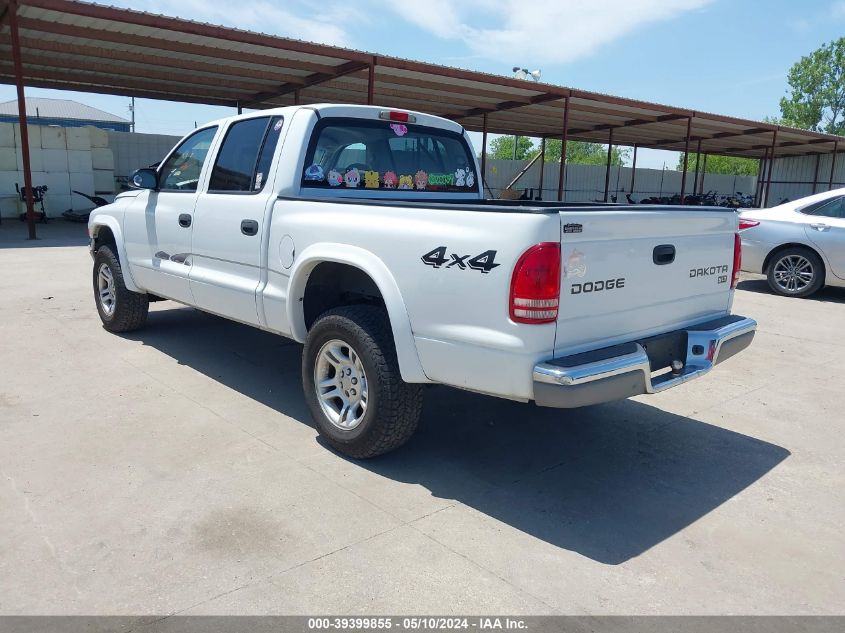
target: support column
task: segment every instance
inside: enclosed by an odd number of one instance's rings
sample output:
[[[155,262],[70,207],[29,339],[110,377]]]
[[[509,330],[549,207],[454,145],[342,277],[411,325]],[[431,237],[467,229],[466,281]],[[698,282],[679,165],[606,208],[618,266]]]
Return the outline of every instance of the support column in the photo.
[[[26,217],[28,228],[28,237],[32,240],[36,239],[36,235],[32,179],[27,120],[22,67],[17,15],[18,3],[14,0],[8,6],[9,21],[13,62],[18,105],[18,110],[20,126],[20,131],[26,205]]]
[[[834,142],[834,148],[831,160],[831,166],[828,187],[829,192],[833,187],[834,174],[835,174],[836,159],[838,150],[838,140]]]
[[[375,68],[375,59],[370,63],[368,77],[367,105],[373,105],[374,101]]]
[[[539,197],[542,201],[543,197],[544,174],[545,158],[546,138],[542,137],[541,141],[540,164],[539,189]]]
[[[701,172],[702,167],[702,163],[701,146],[702,142],[700,138],[697,143],[696,156],[696,167],[695,178],[693,183],[692,192],[694,196],[697,192],[698,188],[698,184]]]
[[[759,161],[757,183],[755,193],[755,203],[758,207],[762,207],[762,199],[764,176],[767,164],[768,148],[765,148],[763,157]]]
[[[236,103],[237,114],[239,115],[242,114],[242,104],[240,100],[237,100]]]
[[[487,124],[487,116],[486,112],[483,116],[482,144],[481,165],[481,170],[482,192],[483,192],[486,185],[486,173],[487,151],[487,139],[488,135]]]
[[[764,204],[768,205],[769,201],[771,181],[775,155],[775,151],[778,133],[778,129],[776,128],[773,134],[773,138],[771,148],[769,155],[765,193]]]
[[[605,179],[604,202],[608,202],[609,191],[610,173],[612,153],[613,143],[613,130],[612,126],[609,130],[609,134],[607,158]]]
[[[698,195],[703,195],[704,182],[706,175],[706,171],[708,156],[705,152],[703,159],[703,164],[701,168],[701,174],[698,191]],[[698,160],[701,161],[702,159],[700,153]]]
[[[294,92],[294,105],[299,105],[301,104],[300,99],[300,89],[295,89]]]
[[[558,201],[564,201],[565,197],[566,156],[567,148],[569,112],[570,97],[566,96],[564,102],[563,128],[561,150],[561,156],[559,172]]]
[[[821,154],[816,154],[816,162],[815,166],[813,182],[813,186],[811,195],[815,194],[818,184],[818,178],[820,163]]]
[[[686,187],[686,183],[688,168],[688,158],[691,133],[692,117],[688,117],[684,155],[682,178],[681,184],[680,195],[681,204],[685,203],[684,202]]]
[[[635,143],[634,147],[630,185],[630,193],[633,197],[635,185],[636,170],[637,156],[638,145]]]

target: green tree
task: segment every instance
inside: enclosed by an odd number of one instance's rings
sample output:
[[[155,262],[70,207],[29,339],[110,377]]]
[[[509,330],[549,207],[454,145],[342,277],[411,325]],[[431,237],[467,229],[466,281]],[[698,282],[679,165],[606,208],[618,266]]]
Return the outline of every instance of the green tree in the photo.
[[[514,136],[502,136],[494,139],[490,145],[490,157],[496,159],[504,159],[509,160],[513,159],[514,145]],[[533,157],[532,150],[534,148],[532,140],[527,137],[520,136],[517,146],[516,160],[523,160]]]
[[[607,146],[598,143],[567,141],[567,164],[605,165],[607,160]],[[514,140],[513,136],[502,136],[493,140],[490,145],[490,158],[509,160],[513,158]],[[523,160],[532,159],[540,153],[540,146],[527,137],[520,136],[517,148],[517,160]],[[551,163],[560,161],[562,141],[555,139],[548,139],[546,143],[545,161]],[[615,166],[623,166],[629,155],[630,150],[626,148],[614,147],[611,153],[611,164]]]
[[[567,164],[606,165],[607,159],[607,146],[599,143],[567,141]],[[545,155],[546,162],[560,162],[562,142],[557,139],[547,139]],[[628,148],[614,146],[611,153],[611,165],[616,166],[623,166],[630,152]],[[532,157],[540,152],[540,147],[535,147],[531,154]]]
[[[780,101],[781,114],[785,124],[800,128],[833,134],[845,134],[845,36],[825,45],[808,55],[803,57],[792,66],[788,74],[789,92]]]
[[[706,172],[709,173],[745,176],[756,176],[758,172],[759,162],[755,159],[725,156],[712,154],[707,156],[706,165]],[[688,172],[697,171],[699,156],[698,154],[691,153],[689,158],[688,167]],[[677,169],[680,172],[683,168],[684,155],[681,153],[678,160]]]

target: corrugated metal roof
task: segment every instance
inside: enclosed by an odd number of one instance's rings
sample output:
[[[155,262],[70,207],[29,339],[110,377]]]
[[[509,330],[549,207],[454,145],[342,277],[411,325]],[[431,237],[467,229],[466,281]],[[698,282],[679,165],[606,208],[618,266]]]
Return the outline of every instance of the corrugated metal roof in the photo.
[[[552,138],[561,138],[566,114],[568,139],[607,143],[612,133],[613,144],[683,151],[689,137],[689,151],[761,158],[773,152],[777,156],[828,153],[845,148],[845,138],[841,137],[587,91],[340,48],[165,16],[71,0],[18,0],[18,14],[25,85],[189,102],[256,108],[326,102],[359,104],[371,102],[386,107],[429,112],[456,120],[469,130]],[[0,82],[14,83],[9,34],[0,31]],[[13,5],[7,0],[0,0],[0,22]]]
[[[129,124],[129,120],[75,101],[58,99],[30,97],[26,97],[26,103],[27,113],[30,120],[37,116],[48,118],[121,123]],[[0,103],[0,115],[18,116],[18,104],[16,100]]]

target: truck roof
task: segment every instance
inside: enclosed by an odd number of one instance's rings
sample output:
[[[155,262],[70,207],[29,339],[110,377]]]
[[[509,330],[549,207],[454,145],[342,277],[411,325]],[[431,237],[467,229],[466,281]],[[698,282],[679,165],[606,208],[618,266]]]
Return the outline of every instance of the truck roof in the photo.
[[[417,124],[443,129],[461,134],[465,131],[460,124],[445,118],[417,111],[393,108],[375,105],[340,104],[323,103],[272,108],[223,118],[208,122],[206,125],[221,125],[231,121],[271,115],[280,115],[284,117],[291,117],[297,110],[306,109],[316,111],[320,117],[342,117],[372,119],[378,119],[381,112],[401,112],[414,116]]]

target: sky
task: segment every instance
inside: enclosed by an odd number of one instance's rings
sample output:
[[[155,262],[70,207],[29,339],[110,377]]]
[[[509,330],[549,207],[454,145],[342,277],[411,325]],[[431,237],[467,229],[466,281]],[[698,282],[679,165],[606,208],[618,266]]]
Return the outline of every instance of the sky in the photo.
[[[284,3],[245,0],[234,7],[229,0],[109,0],[109,4],[373,52],[510,76],[513,65],[541,71],[544,82],[692,109],[758,120],[779,114],[778,100],[787,92],[786,76],[791,65],[823,44],[845,35],[845,0],[427,0],[415,3],[408,0],[323,0],[289,0]],[[229,108],[138,99],[136,103],[136,131],[182,135],[199,123],[235,113]],[[73,99],[128,118],[128,98],[31,88],[27,95]],[[660,168],[664,162],[671,168],[678,162],[676,153],[641,149],[637,166]],[[1,85],[0,101],[15,99],[14,86]]]

